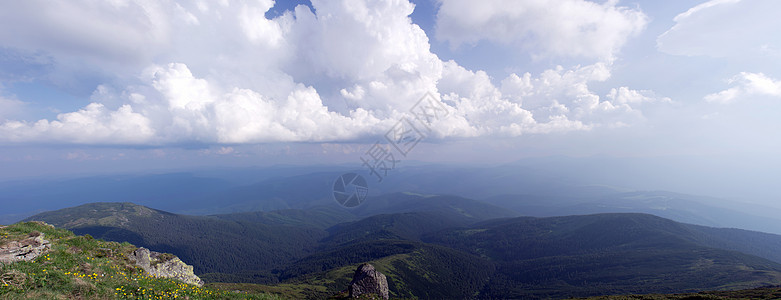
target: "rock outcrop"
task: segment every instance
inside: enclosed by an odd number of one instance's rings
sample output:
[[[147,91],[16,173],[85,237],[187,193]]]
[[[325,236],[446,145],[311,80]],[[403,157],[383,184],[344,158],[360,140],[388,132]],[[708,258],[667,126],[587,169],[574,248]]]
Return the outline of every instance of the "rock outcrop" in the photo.
[[[13,263],[19,261],[28,261],[33,260],[41,255],[50,249],[50,242],[44,239],[44,234],[36,232],[24,239],[19,241],[11,241],[0,247],[0,263]]]
[[[389,299],[389,294],[388,285],[386,276],[378,271],[371,264],[365,263],[357,268],[355,272],[351,283],[348,289],[350,298],[356,298],[365,294],[375,294],[384,299]]]
[[[135,250],[132,254],[130,258],[135,264],[143,269],[152,276],[177,279],[189,284],[202,286],[205,282],[193,273],[193,267],[182,262],[178,257],[168,254],[151,251],[142,247]]]

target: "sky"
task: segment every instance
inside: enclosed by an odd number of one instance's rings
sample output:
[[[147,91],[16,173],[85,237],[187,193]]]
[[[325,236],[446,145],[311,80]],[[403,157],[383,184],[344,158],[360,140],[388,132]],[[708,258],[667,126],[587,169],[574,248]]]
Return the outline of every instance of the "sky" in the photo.
[[[89,0],[4,1],[0,10],[0,180],[47,175],[168,169],[208,166],[237,166],[281,164],[355,163],[378,142],[387,146],[386,136],[410,120],[418,138],[403,158],[407,161],[497,163],[542,156],[677,157],[707,157],[737,165],[743,160],[768,172],[778,165],[781,87],[781,17],[781,2],[773,0],[645,1],[528,0],[524,1],[419,0],[205,1]],[[443,109],[424,124],[414,110],[423,104]]]

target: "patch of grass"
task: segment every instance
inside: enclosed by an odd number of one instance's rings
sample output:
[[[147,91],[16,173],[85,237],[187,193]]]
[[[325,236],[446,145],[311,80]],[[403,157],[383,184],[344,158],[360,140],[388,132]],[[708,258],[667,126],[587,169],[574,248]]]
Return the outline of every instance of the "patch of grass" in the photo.
[[[162,253],[153,258],[152,266],[160,264],[167,262],[171,260],[176,257],[172,254],[168,253]]]
[[[45,238],[51,242],[51,249],[34,260],[0,265],[0,298],[7,299],[171,299],[282,299],[278,296],[266,294],[228,291],[215,288],[189,285],[174,279],[151,277],[141,269],[133,265],[127,257],[136,247],[127,243],[108,242],[94,239],[89,236],[75,236],[69,231],[55,228],[45,224],[33,222],[14,224],[0,230],[2,241],[20,240],[32,235],[43,233]]]
[[[318,285],[302,284],[288,284],[266,285],[246,283],[209,283],[205,287],[229,291],[233,291],[253,294],[260,293],[277,297],[288,297],[294,299],[323,299],[333,294],[332,292],[328,291],[326,287]],[[272,299],[276,298],[268,298]]]

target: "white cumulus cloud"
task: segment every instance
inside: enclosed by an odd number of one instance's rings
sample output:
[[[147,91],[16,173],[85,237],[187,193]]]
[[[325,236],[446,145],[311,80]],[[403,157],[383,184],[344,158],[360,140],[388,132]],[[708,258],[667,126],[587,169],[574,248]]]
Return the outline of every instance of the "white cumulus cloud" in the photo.
[[[511,1],[493,0],[483,1],[461,0],[439,0],[441,4],[437,18],[437,38],[448,41],[456,47],[462,44],[474,44],[482,40],[517,45],[522,49],[530,51],[537,56],[553,56],[593,58],[611,60],[629,37],[637,34],[644,29],[648,19],[640,10],[617,6],[617,1],[607,1],[601,4],[583,0],[554,0]]]
[[[150,120],[145,116],[133,111],[132,106],[124,105],[116,110],[109,110],[104,105],[97,103],[91,103],[79,111],[61,114],[57,115],[57,120],[50,121],[42,120],[32,123],[16,121],[8,121],[0,125],[0,135],[6,140],[14,142],[61,142],[81,144],[99,144],[108,141],[124,144],[142,144],[152,141],[155,136],[155,129],[151,127]]]
[[[635,103],[626,101],[624,94],[634,95],[640,92],[623,87],[619,89],[621,96],[617,96],[618,92],[613,91],[605,97],[601,97],[589,88],[589,83],[605,81],[610,77],[610,70],[604,62],[567,70],[561,67],[544,71],[537,78],[528,73],[521,76],[512,74],[502,81],[501,89],[510,99],[523,104],[524,108],[532,112],[536,120],[560,123],[564,120],[577,120],[573,125],[577,128],[599,126],[615,127],[630,124],[641,119],[638,110],[632,107]]]

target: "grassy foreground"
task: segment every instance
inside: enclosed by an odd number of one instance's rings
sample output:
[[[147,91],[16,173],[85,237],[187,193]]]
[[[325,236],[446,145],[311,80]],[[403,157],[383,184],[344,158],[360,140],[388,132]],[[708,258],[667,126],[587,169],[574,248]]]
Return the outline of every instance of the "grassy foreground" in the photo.
[[[177,280],[147,276],[143,270],[137,267],[126,257],[137,248],[129,243],[108,242],[94,239],[90,236],[75,236],[72,232],[36,222],[26,222],[0,228],[0,246],[12,241],[16,241],[43,233],[45,239],[51,241],[51,248],[48,252],[32,261],[4,264],[0,263],[0,299],[7,299],[283,299],[278,296],[264,293],[240,293],[212,288],[185,284]]]

